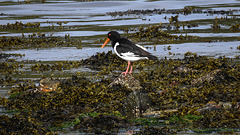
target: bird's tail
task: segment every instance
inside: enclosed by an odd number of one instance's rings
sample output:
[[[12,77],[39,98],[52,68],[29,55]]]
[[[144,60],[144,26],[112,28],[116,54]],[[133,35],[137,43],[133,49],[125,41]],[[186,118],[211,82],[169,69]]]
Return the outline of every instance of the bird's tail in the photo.
[[[157,57],[153,55],[149,55],[148,58],[150,60],[157,61],[159,59]]]

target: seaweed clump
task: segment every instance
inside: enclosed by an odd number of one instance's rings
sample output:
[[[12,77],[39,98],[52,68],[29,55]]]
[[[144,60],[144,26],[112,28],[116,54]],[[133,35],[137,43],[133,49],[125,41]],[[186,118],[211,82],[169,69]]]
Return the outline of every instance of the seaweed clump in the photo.
[[[10,29],[21,30],[25,28],[36,28],[40,27],[40,22],[36,23],[28,23],[24,24],[20,21],[21,22],[16,21],[15,23],[11,24],[9,23],[5,25],[0,25],[0,28],[3,29]]]
[[[231,24],[230,30],[234,32],[236,32],[240,31],[240,24],[233,24],[232,26]]]
[[[168,125],[174,125],[173,119],[183,127],[187,122],[191,124],[196,123],[201,128],[211,127],[212,128],[239,128],[239,117],[240,87],[239,83],[240,77],[240,66],[237,59],[231,59],[223,57],[216,59],[203,56],[198,56],[194,53],[189,52],[185,54],[185,58],[181,60],[166,59],[155,61],[140,61],[135,63],[135,73],[133,73],[134,78],[139,81],[141,87],[137,90],[132,90],[124,86],[107,87],[114,80],[111,76],[120,75],[114,71],[121,68],[117,67],[123,63],[113,54],[109,52],[107,53],[99,53],[81,62],[91,69],[95,69],[99,72],[90,78],[88,78],[82,74],[73,75],[70,79],[59,79],[59,84],[55,91],[40,93],[42,92],[28,92],[28,89],[32,89],[37,88],[29,83],[24,84],[20,84],[11,91],[12,95],[7,99],[1,98],[1,105],[8,110],[17,110],[21,112],[27,112],[29,117],[37,122],[43,127],[53,127],[63,128],[67,123],[71,122],[67,127],[74,127],[76,130],[90,127],[104,130],[94,130],[95,133],[107,133],[126,124],[135,124],[128,119],[145,116],[150,117],[149,121],[144,123],[152,123],[154,127],[164,123]],[[141,132],[148,133],[154,132],[165,133],[175,133],[167,127],[156,129],[150,126]],[[218,105],[205,110],[206,104],[213,101]],[[149,104],[143,105],[133,105],[132,109],[126,110],[133,102],[143,104],[145,101]],[[120,112],[122,116],[118,117],[113,116],[111,112]],[[139,100],[143,98],[134,98],[137,94],[145,98],[144,102]],[[144,115],[130,115],[127,113],[134,113],[138,111]],[[113,126],[106,126],[96,123],[100,122]],[[196,120],[191,118],[186,116],[196,116]],[[153,117],[155,118],[153,123],[150,122]],[[88,115],[96,113],[98,114],[94,116]],[[232,107],[225,107],[226,104]],[[84,116],[81,114],[89,114]]]
[[[121,59],[119,59],[119,57],[115,54],[112,53],[112,51],[108,51],[107,53],[103,52],[104,53],[97,53],[97,54],[92,56],[88,59],[84,60],[82,60],[83,65],[85,65],[89,66],[89,68],[93,69],[97,69],[102,66],[107,67],[113,67],[115,68],[121,66],[125,61]]]
[[[52,135],[56,133],[52,132],[48,129],[43,127],[39,124],[32,118],[27,116],[29,115],[25,114],[17,114],[12,117],[10,117],[6,115],[0,115],[0,134],[47,134]]]
[[[64,37],[66,38],[56,37],[47,36],[43,33],[36,32],[38,33],[29,34],[28,37],[23,34],[22,33],[22,37],[16,37],[10,36],[12,37],[1,36],[0,39],[0,49],[14,49],[37,48],[41,48],[65,46],[74,46],[79,45],[81,41],[70,38],[68,34]]]
[[[24,54],[10,54],[4,53],[0,53],[0,59],[1,61],[5,59],[8,59],[10,57],[16,57],[14,58],[19,57],[21,58],[25,56]]]
[[[232,15],[233,13],[239,11],[237,10],[229,10],[227,11],[221,10],[203,9],[198,8],[191,6],[187,6],[182,9],[168,9],[168,10],[164,8],[162,9],[156,9],[158,8],[151,10],[152,9],[140,10],[130,10],[132,9],[125,11],[119,11],[111,12],[107,12],[107,14],[113,16],[113,17],[120,16],[136,14],[139,15],[144,14],[142,15],[149,14],[181,14],[185,15],[194,14],[208,14],[212,15],[215,14],[219,14],[224,15],[224,14],[228,15]]]
[[[52,64],[42,64],[38,63],[33,65],[31,65],[31,70],[34,71],[42,72],[45,71],[52,71],[59,70],[57,71],[68,70],[73,68],[77,68],[83,66],[91,69],[98,70],[104,70],[105,67],[108,67],[107,71],[108,70],[113,71],[113,67],[114,69],[115,70],[121,68],[125,65],[123,60],[118,58],[117,55],[113,54],[112,51],[108,51],[107,53],[103,52],[104,53],[98,53],[94,55],[87,59],[78,61],[59,61]]]
[[[120,115],[119,114],[118,112],[114,112],[110,114],[102,114],[94,112],[93,113],[85,114],[80,114],[76,119],[72,121],[74,126],[74,129],[79,130],[86,128],[86,127],[93,130],[88,132],[93,132],[97,134],[110,134],[114,132],[119,128],[121,128],[129,126],[129,122]]]
[[[125,98],[129,90],[119,90],[109,89],[106,87],[109,81],[93,82],[88,79],[84,77],[78,76],[72,76],[72,79],[66,79],[61,81],[57,90],[49,93],[28,92],[29,87],[31,89],[33,88],[26,85],[15,89],[11,97],[6,100],[2,100],[2,103],[6,109],[16,109],[20,111],[20,112],[25,111],[29,112],[29,116],[35,119],[42,124],[42,126],[52,127],[56,127],[61,126],[67,121],[69,121],[75,118],[77,114],[94,112],[111,113],[112,111],[116,111],[121,107],[121,103]]]
[[[81,66],[83,66],[81,61],[59,61],[57,62],[56,62],[52,64],[44,64],[40,63],[42,64],[38,63],[33,65],[30,66],[32,67],[30,67],[32,71],[42,72],[45,71],[57,71],[55,70],[59,71],[68,70],[73,68],[77,68]]]
[[[172,35],[168,33],[163,31],[162,29],[162,25],[161,23],[159,24],[146,27],[142,27],[144,26],[138,28],[138,31],[132,34],[128,34],[130,35],[127,37],[131,38],[137,42],[153,42],[157,44],[162,43],[170,43],[174,41],[185,40],[189,40],[198,38],[196,36],[192,36],[185,34],[187,35],[182,35],[182,34],[178,36],[179,35]],[[178,25],[177,21],[175,25]]]

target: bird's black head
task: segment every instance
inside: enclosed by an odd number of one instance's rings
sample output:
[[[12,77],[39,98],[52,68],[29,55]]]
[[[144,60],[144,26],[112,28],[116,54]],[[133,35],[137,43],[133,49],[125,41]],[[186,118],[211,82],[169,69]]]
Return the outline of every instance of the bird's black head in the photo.
[[[113,48],[115,44],[121,37],[119,33],[115,31],[111,31],[107,34],[107,38],[108,37],[104,43],[101,48],[102,48],[111,40]]]
[[[118,32],[114,31],[110,31],[107,35],[110,40],[117,40],[121,38],[120,34]]]

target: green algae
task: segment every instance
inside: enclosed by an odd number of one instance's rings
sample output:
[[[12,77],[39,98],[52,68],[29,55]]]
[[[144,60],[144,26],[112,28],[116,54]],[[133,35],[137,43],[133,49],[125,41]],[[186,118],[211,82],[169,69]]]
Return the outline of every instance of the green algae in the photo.
[[[169,124],[192,124],[196,121],[197,121],[205,116],[203,115],[195,115],[189,114],[191,115],[180,116],[180,117],[176,115],[173,116],[168,119],[168,122],[164,122],[167,123],[169,122]]]
[[[165,125],[165,121],[162,120],[158,118],[134,118],[136,119],[131,119],[129,120],[133,125],[138,126],[144,125],[147,126],[156,126]]]

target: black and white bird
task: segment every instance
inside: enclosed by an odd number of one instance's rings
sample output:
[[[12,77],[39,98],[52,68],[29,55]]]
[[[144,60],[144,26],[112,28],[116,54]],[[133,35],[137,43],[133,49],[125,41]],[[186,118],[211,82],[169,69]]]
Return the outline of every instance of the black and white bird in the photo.
[[[112,46],[114,50],[117,55],[118,56],[123,59],[129,62],[128,63],[127,70],[121,74],[123,74],[126,76],[127,73],[132,73],[132,69],[133,63],[131,62],[137,61],[143,59],[154,60],[154,62],[158,58],[152,55],[148,52],[147,53],[146,48],[143,47],[128,40],[128,39],[121,37],[119,33],[115,31],[110,31],[107,35],[108,37],[106,41],[104,43],[101,48],[103,48],[110,40],[112,45]],[[129,72],[129,67],[130,67],[130,71]],[[131,68],[130,66],[131,65]]]

